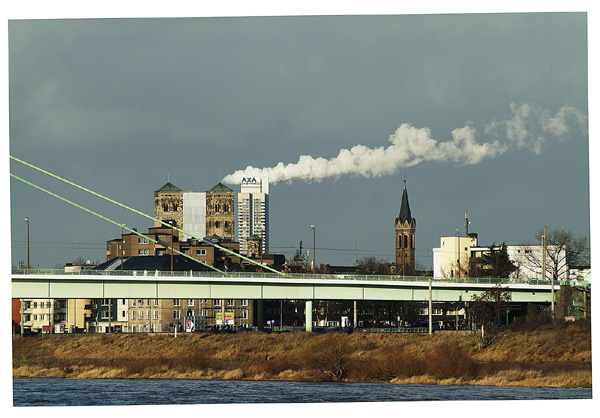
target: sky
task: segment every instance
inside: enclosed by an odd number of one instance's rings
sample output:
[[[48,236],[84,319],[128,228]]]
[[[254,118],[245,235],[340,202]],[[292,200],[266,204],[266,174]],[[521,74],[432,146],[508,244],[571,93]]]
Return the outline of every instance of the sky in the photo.
[[[588,28],[586,12],[541,12],[525,13],[386,14],[153,18],[76,18],[27,19],[27,12],[8,22],[8,154],[49,171],[152,216],[154,191],[169,181],[184,190],[206,191],[222,180],[237,193],[243,173],[269,175],[270,180],[270,251],[292,257],[301,242],[312,258],[313,236],[311,225],[315,225],[316,264],[351,265],[366,255],[394,262],[394,223],[399,214],[404,179],[416,228],[416,264],[423,269],[432,267],[432,248],[440,246],[440,237],[465,233],[465,211],[481,245],[530,242],[541,228],[569,230],[578,236],[590,234],[590,204],[588,86]],[[10,179],[11,265],[26,260],[27,216],[30,220],[30,265],[49,269],[78,258],[105,261],[106,241],[119,237],[122,229],[16,180]],[[67,186],[12,160],[10,172],[127,226],[146,232],[151,221]]]

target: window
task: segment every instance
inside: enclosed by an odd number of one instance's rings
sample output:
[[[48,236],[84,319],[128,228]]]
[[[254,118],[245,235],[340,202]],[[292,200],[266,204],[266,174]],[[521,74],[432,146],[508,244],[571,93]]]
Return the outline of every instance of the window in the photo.
[[[214,306],[220,306],[222,305],[222,301],[221,299],[217,299],[215,300],[214,301]]]
[[[194,306],[194,299],[187,299],[187,306]]]
[[[158,310],[154,310],[153,314],[153,318],[154,320],[158,320],[159,319],[158,316]]]
[[[141,308],[143,305],[143,299],[138,299],[138,304]]]
[[[202,255],[202,256],[206,255],[206,249],[196,249],[196,255]]]
[[[143,320],[144,317],[143,314],[144,311],[143,310],[139,310],[139,320]]]
[[[149,307],[150,305],[150,299],[146,299],[146,306]]]
[[[106,311],[102,311],[102,319],[107,319],[109,318],[109,314],[108,311],[104,310]]]
[[[229,299],[228,301],[227,299],[227,306],[233,306],[235,305],[235,301],[233,299]]]
[[[241,306],[246,307],[248,306],[248,300],[246,299],[242,299],[241,302]]]
[[[148,244],[149,242],[148,238],[146,237],[139,237],[138,239],[138,243],[141,244]]]
[[[154,299],[154,306],[157,307],[158,305],[158,299]]]
[[[142,256],[149,255],[149,249],[145,248],[147,249],[139,249],[138,251],[138,255]]]
[[[432,311],[432,315],[443,315],[443,309],[439,308],[433,308]]]
[[[44,308],[44,302],[40,302],[40,308]]]
[[[33,320],[36,321],[38,320],[38,315],[37,314],[33,314]]]
[[[240,313],[241,315],[241,319],[248,319],[248,310],[244,309],[242,309]]]
[[[132,320],[136,320],[136,312],[137,311],[133,310],[131,312],[131,318]]]
[[[136,306],[136,300],[134,299],[130,300],[132,301],[131,306],[134,307]]]
[[[110,303],[109,299],[102,299],[102,306],[109,306],[109,301]]]
[[[177,306],[177,307],[181,306],[180,299],[173,299],[173,306]]]
[[[152,311],[148,310],[146,312],[146,318],[150,319],[151,317],[151,312]]]
[[[174,310],[173,313],[173,319],[178,320],[180,319],[180,311],[178,310]]]
[[[33,308],[37,308],[38,306],[38,302],[35,302],[34,300],[33,304]]]

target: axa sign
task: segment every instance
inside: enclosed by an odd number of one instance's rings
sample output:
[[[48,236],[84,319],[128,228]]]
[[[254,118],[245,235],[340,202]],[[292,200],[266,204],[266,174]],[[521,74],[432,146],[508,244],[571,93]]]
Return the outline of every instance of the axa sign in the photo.
[[[254,177],[243,177],[241,181],[242,184],[247,183],[257,183],[257,179]]]

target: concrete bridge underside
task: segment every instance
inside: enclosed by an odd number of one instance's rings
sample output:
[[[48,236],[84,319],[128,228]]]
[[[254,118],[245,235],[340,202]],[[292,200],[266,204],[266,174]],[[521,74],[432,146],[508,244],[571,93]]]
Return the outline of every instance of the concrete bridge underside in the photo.
[[[246,299],[258,301],[259,318],[264,300],[306,300],[307,330],[312,328],[312,302],[316,300],[429,301],[430,297],[430,281],[381,281],[279,278],[209,278],[195,277],[185,278],[173,277],[96,277],[88,275],[30,275],[12,275],[12,298],[25,299],[76,299],[80,298],[169,299]],[[466,302],[496,285],[492,284],[444,282],[433,280],[431,284],[431,302]],[[551,303],[551,286],[544,284],[531,285],[520,283],[501,285],[509,290],[512,302],[528,302]],[[555,286],[555,291],[559,290],[559,286]]]

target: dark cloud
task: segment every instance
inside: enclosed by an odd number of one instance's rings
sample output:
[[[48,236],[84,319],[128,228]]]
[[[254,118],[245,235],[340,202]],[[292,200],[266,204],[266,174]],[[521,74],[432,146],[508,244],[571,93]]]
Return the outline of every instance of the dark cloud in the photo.
[[[555,115],[566,104],[587,113],[587,72],[586,15],[581,13],[547,13],[539,14],[392,16],[347,16],[243,18],[35,20],[9,22],[10,122],[10,153],[150,213],[153,191],[169,179],[182,188],[208,189],[226,175],[249,165],[265,167],[296,162],[301,154],[330,159],[358,144],[371,148],[382,147],[402,123],[429,129],[438,143],[452,141],[452,130],[472,122],[476,125],[509,118],[508,105],[530,103]],[[564,171],[565,180],[555,179],[547,160],[557,160],[562,144],[545,147],[541,155],[514,153],[469,168],[428,164],[407,170],[413,213],[419,219],[418,242],[421,251],[439,244],[439,236],[454,231],[467,207],[479,206],[480,212],[468,211],[488,241],[513,243],[532,236],[543,221],[571,209],[572,204],[556,202],[545,192],[566,182],[579,185],[572,199],[587,199],[587,166]],[[319,185],[278,185],[271,190],[271,244],[293,241],[318,218],[321,245],[345,249],[348,245],[389,251],[393,242],[393,221],[399,206],[401,173],[368,181],[339,178]],[[54,215],[65,210],[63,205],[11,180],[12,230],[17,231],[23,216],[30,216],[37,236],[70,242],[97,242],[99,246],[120,233],[95,220],[70,216],[71,223],[53,222]],[[513,185],[511,200],[542,207],[553,204],[553,211],[534,218],[514,213],[515,229],[495,227],[495,197],[482,192],[486,185],[479,179],[491,175]],[[556,216],[556,226],[580,233],[589,227],[589,209],[584,203],[577,219]],[[567,149],[572,161],[587,161],[587,135],[576,134]],[[78,257],[77,249],[45,258],[43,245],[35,254],[46,268]],[[530,172],[548,173],[537,191],[524,185]],[[114,216],[145,230],[149,225],[116,211]],[[365,207],[372,207],[378,217],[365,223]],[[104,250],[89,250],[84,257],[104,258]],[[331,263],[349,261],[331,252]],[[449,193],[442,208],[433,202]],[[13,262],[22,257],[15,247]]]

